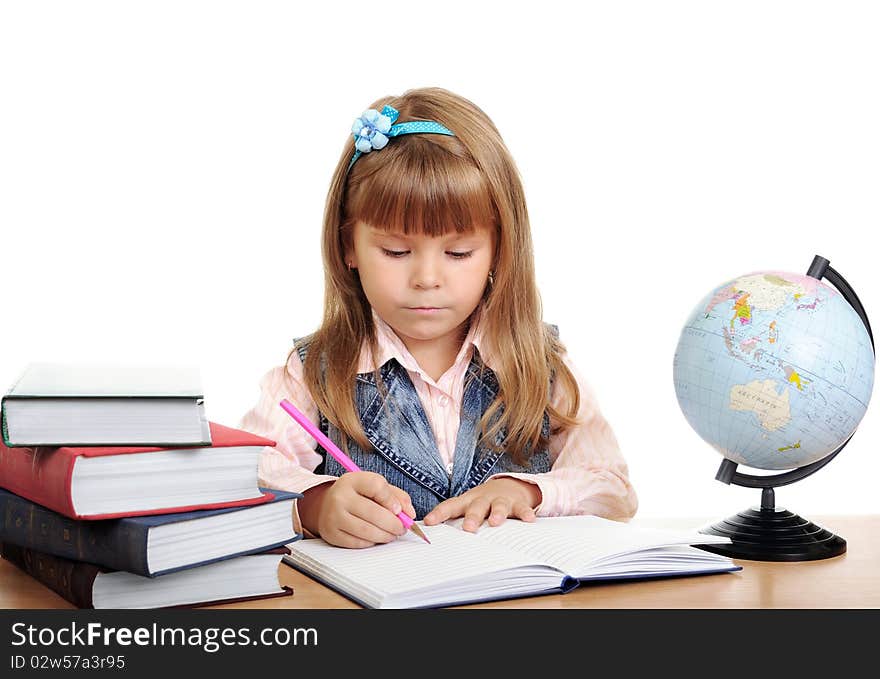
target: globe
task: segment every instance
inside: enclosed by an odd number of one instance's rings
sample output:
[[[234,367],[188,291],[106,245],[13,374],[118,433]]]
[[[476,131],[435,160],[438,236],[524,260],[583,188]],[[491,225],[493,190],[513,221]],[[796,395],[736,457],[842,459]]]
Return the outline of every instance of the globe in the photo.
[[[673,361],[673,378],[678,403],[688,423],[703,440],[724,458],[715,477],[721,482],[762,489],[761,504],[704,528],[700,532],[731,537],[730,545],[702,545],[706,550],[750,559],[788,561],[830,558],[846,551],[846,540],[775,504],[774,488],[795,482],[819,470],[845,447],[867,411],[873,387],[875,357],[870,322],[855,292],[825,258],[816,255],[806,275],[774,270],[750,272],[713,287],[696,305],[683,325]],[[789,470],[778,474],[751,475],[735,472],[738,464],[769,471]]]
[[[693,310],[682,328],[673,363],[675,392],[683,414],[696,433],[726,459],[762,470],[795,469],[823,459],[849,439],[865,414],[873,390],[874,354],[867,328],[854,309],[838,291],[819,280],[805,275],[776,271],[760,271],[740,276],[711,289]]]

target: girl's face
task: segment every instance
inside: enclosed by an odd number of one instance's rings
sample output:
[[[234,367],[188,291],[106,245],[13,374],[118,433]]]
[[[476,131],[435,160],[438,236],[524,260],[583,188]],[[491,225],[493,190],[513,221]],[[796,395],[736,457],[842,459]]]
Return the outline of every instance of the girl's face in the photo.
[[[353,250],[347,253],[347,261],[357,268],[366,297],[379,316],[390,325],[406,344],[437,340],[459,332],[481,300],[488,278],[494,252],[493,231],[483,226],[468,234],[453,233],[438,237],[385,232],[358,220],[353,233]]]

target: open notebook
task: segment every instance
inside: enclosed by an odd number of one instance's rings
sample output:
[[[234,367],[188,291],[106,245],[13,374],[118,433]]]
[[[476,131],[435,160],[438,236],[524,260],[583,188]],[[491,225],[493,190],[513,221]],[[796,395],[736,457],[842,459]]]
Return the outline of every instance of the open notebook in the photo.
[[[707,574],[742,570],[729,558],[691,546],[698,544],[729,544],[729,538],[696,533],[644,528],[592,516],[542,517],[531,523],[509,520],[497,527],[483,526],[475,535],[459,529],[462,521],[422,527],[432,544],[428,545],[410,533],[392,542],[360,550],[335,547],[317,538],[288,544],[291,553],[282,560],[368,608],[414,608],[437,607],[569,591],[584,581]]]

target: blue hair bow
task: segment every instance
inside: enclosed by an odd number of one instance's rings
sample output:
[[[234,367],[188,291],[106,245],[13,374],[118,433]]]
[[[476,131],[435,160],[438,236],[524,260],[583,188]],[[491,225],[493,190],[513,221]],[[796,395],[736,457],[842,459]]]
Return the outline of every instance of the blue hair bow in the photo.
[[[373,109],[366,110],[354,122],[351,129],[354,137],[356,150],[349,164],[349,170],[360,155],[384,148],[390,138],[405,134],[420,133],[431,133],[455,136],[453,132],[435,121],[411,121],[398,124],[394,124],[399,114],[398,110],[386,104],[381,113]]]

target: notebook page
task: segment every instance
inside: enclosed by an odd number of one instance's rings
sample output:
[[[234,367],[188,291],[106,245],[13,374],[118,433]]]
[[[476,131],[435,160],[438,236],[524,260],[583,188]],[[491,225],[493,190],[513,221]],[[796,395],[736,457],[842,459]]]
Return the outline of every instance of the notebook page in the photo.
[[[332,546],[319,539],[306,539],[288,545],[292,553],[283,559],[319,579],[334,585],[369,605],[378,607],[385,597],[427,589],[435,594],[438,590],[449,589],[465,599],[468,593],[460,588],[464,586],[479,594],[495,581],[499,572],[535,565],[529,556],[513,551],[501,544],[489,544],[472,534],[446,524],[428,526],[418,523],[433,544],[427,544],[410,532],[394,541],[363,549],[349,549]],[[563,574],[548,570],[548,589],[561,583]]]
[[[642,550],[677,545],[728,543],[728,538],[687,532],[639,527],[594,516],[568,516],[564,517],[538,517],[534,523],[510,520],[497,527],[488,527],[485,523],[477,534],[480,539],[491,545],[504,545],[527,556],[532,560],[545,562],[575,577],[583,577],[592,564]],[[683,550],[681,558],[686,558],[690,550]],[[619,572],[627,572],[624,564]],[[677,564],[669,569],[678,570]],[[617,559],[618,563],[626,559]]]

